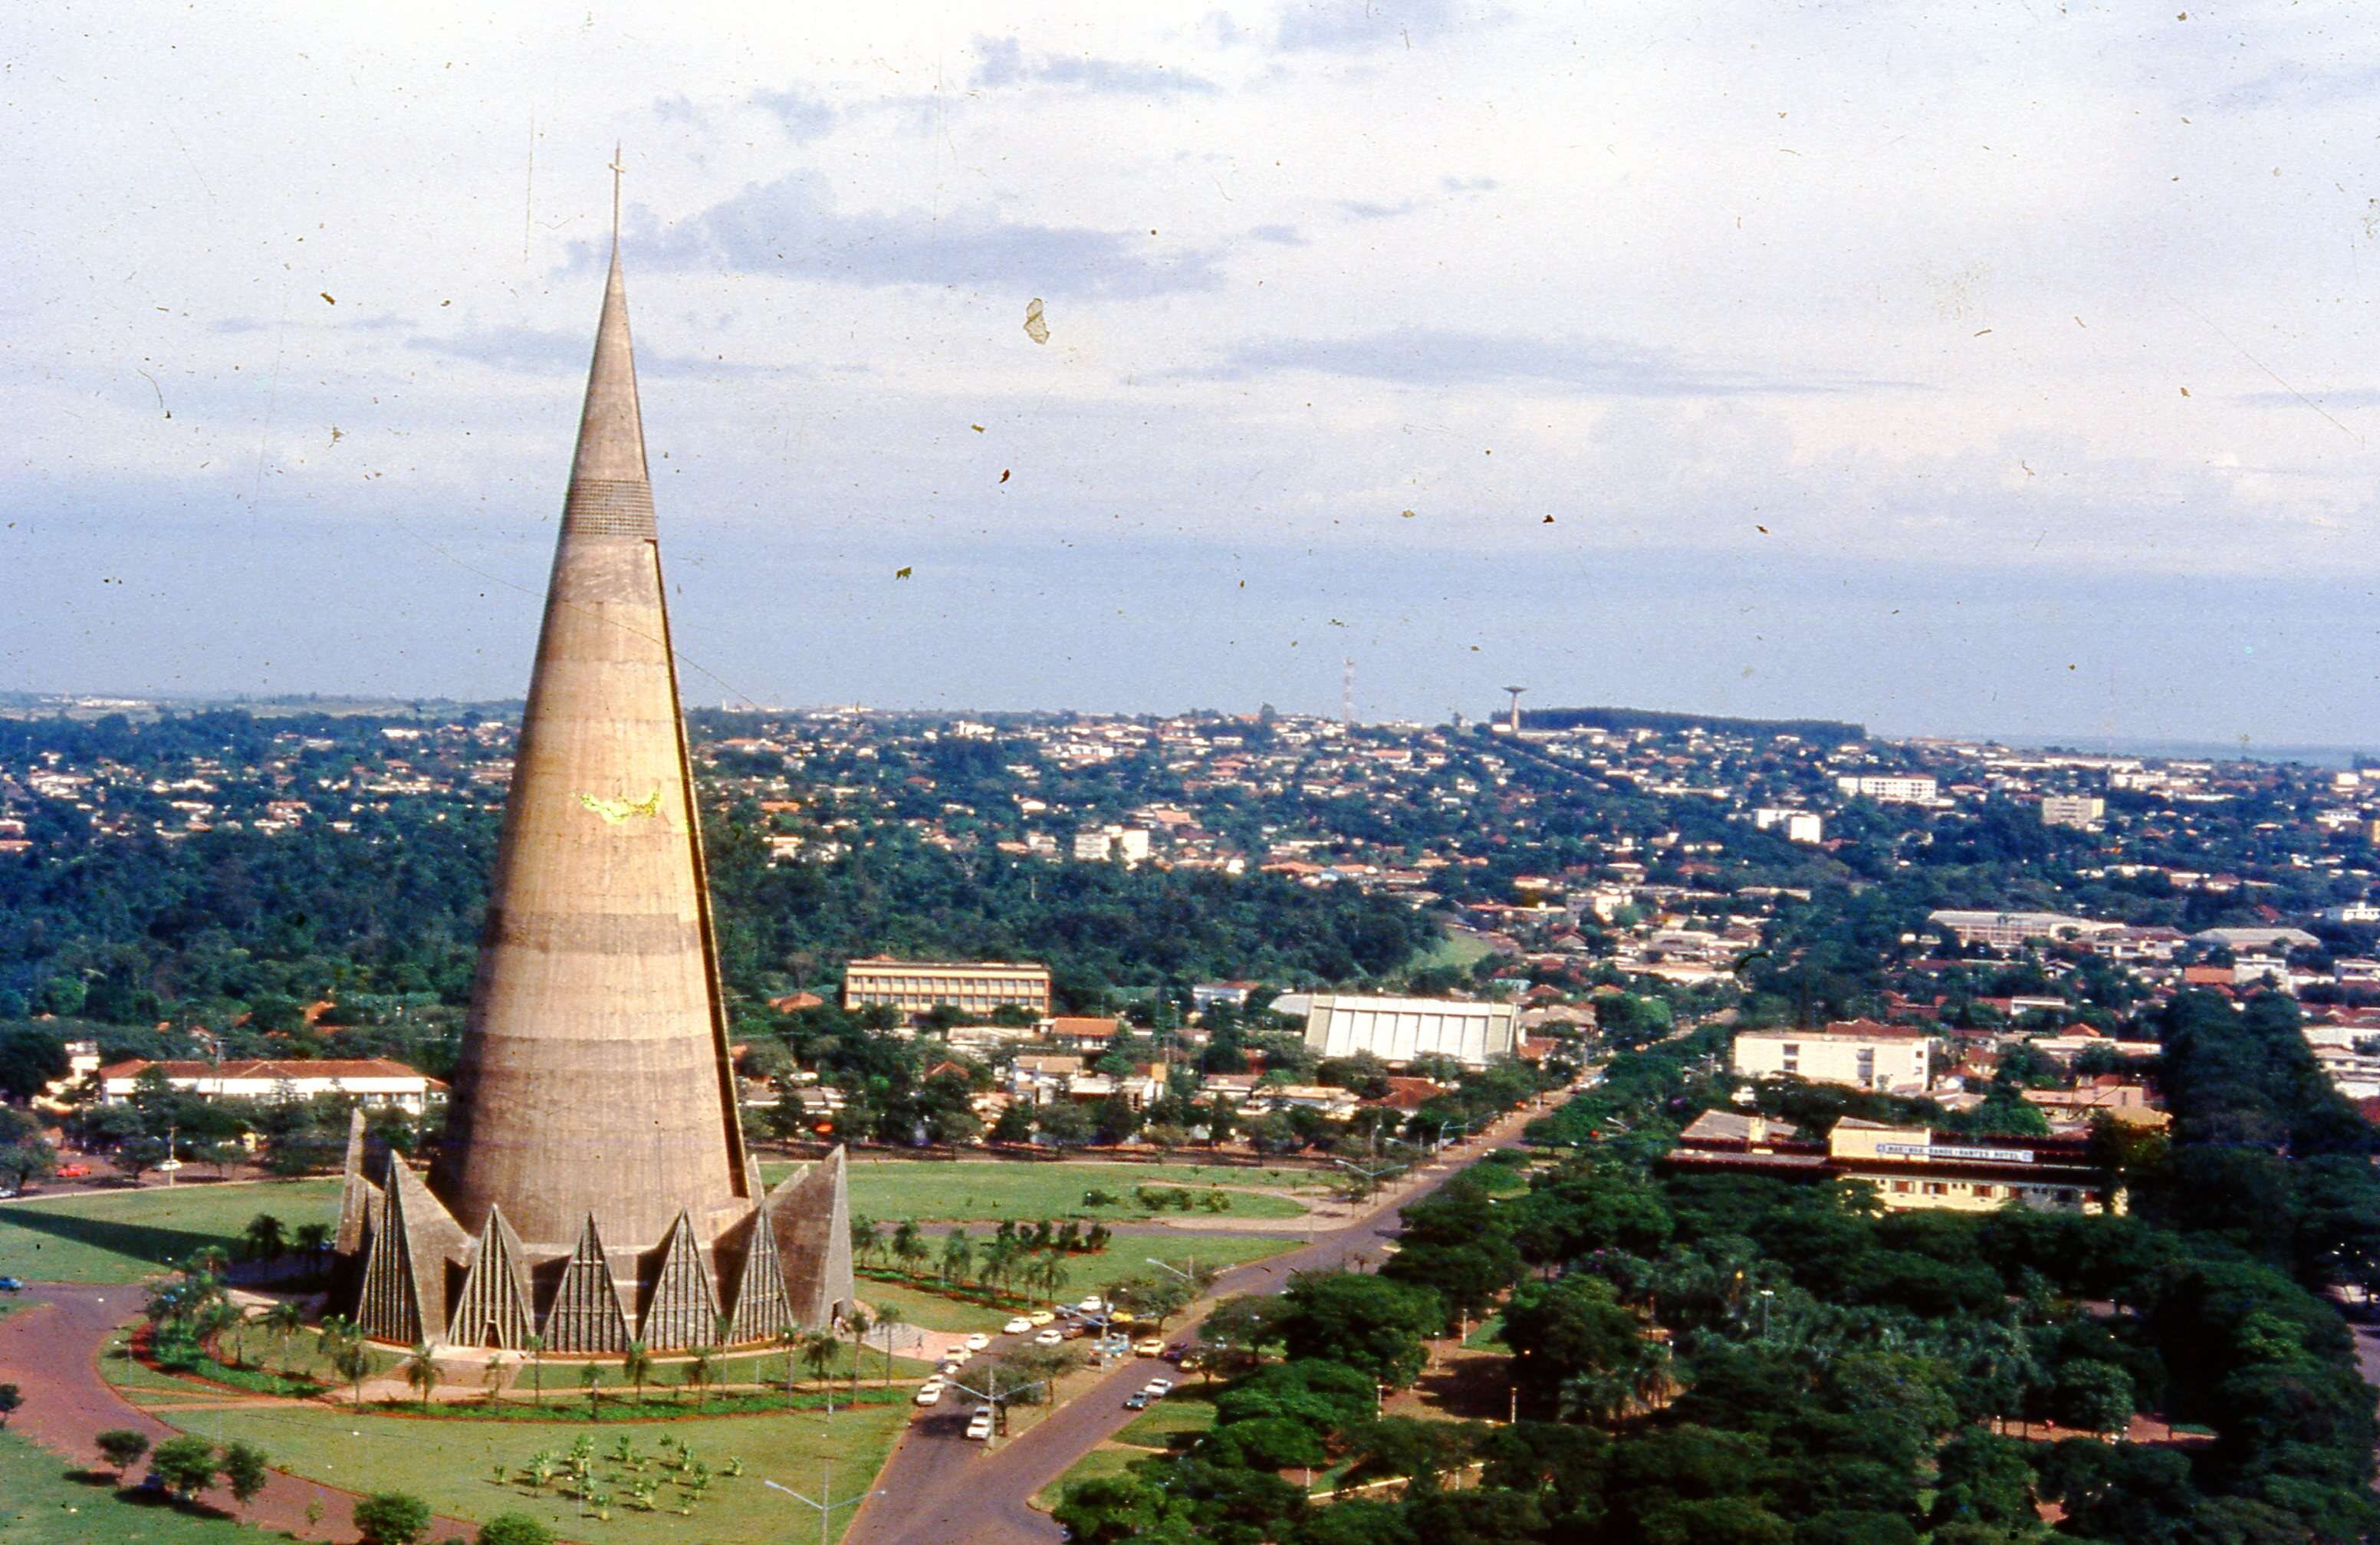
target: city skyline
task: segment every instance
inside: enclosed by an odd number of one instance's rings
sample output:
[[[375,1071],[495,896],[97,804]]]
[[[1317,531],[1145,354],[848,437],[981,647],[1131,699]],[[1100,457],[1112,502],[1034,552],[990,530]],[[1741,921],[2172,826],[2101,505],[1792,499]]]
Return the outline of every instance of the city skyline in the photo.
[[[561,481],[539,453],[565,432],[584,357],[570,303],[599,267],[613,138],[627,140],[627,259],[645,279],[656,466],[667,486],[686,688],[695,699],[1160,711],[1202,705],[1333,711],[1350,654],[1366,718],[1484,713],[1517,680],[1539,701],[1858,719],[1882,733],[2333,744],[2380,708],[2368,651],[2375,477],[2362,249],[2379,244],[2352,17],[1784,16],[1723,6],[1562,26],[1514,12],[1419,4],[1252,10],[1175,23],[1045,7],[997,36],[957,11],[757,28],[692,10],[658,37],[598,19],[261,18],[200,30],[176,12],[14,22],[29,229],[11,300],[13,462],[0,558],[31,581],[0,630],[0,671],[28,690],[501,696],[531,636]]]

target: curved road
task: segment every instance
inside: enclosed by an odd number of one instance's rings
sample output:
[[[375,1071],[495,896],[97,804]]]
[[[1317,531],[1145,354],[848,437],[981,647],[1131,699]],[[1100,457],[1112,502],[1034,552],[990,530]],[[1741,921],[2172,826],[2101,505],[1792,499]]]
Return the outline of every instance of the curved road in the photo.
[[[990,1451],[962,1435],[973,1402],[964,1397],[912,1422],[874,1482],[878,1494],[862,1503],[844,1538],[844,1545],[1053,1545],[1064,1536],[1050,1516],[1030,1507],[1030,1499],[1135,1417],[1122,1407],[1124,1397],[1158,1374],[1160,1364],[1128,1357],[1025,1432]],[[1383,1243],[1397,1232],[1396,1211],[1431,1192],[1491,1150],[1515,1144],[1523,1127],[1545,1107],[1534,1104],[1507,1116],[1424,1170],[1422,1181],[1393,1190],[1355,1220],[1315,1235],[1307,1247],[1221,1274],[1211,1288],[1212,1297],[1280,1292],[1293,1271],[1339,1268],[1358,1258],[1377,1264]],[[1196,1327],[1187,1320],[1167,1337],[1175,1341]],[[1020,1338],[999,1338],[997,1348]]]
[[[116,1327],[139,1313],[144,1294],[138,1284],[91,1285],[35,1283],[25,1290],[30,1303],[0,1319],[0,1373],[20,1387],[25,1401],[8,1428],[68,1460],[91,1469],[107,1469],[91,1440],[101,1430],[120,1428],[142,1431],[154,1442],[178,1435],[176,1429],[124,1399],[103,1380],[96,1362]],[[275,1471],[262,1492],[242,1510],[219,1488],[203,1500],[241,1520],[310,1539],[352,1539],[355,1494]],[[441,1516],[432,1522],[431,1539],[473,1538],[477,1525]],[[319,1521],[309,1524],[309,1506],[319,1508]]]

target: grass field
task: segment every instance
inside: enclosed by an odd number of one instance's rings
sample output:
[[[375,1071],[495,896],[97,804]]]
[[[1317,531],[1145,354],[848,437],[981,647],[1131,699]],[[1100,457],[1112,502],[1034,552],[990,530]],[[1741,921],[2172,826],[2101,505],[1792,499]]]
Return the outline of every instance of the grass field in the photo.
[[[1064,1258],[1064,1275],[1054,1296],[1061,1301],[1076,1300],[1123,1278],[1160,1274],[1148,1262],[1159,1260],[1178,1271],[1223,1270],[1263,1259],[1300,1247],[1298,1239],[1248,1235],[1184,1233],[1160,1236],[1125,1236],[1113,1239],[1105,1252]],[[864,1300],[889,1284],[863,1275],[858,1288]],[[927,1231],[925,1236],[934,1258],[938,1258],[946,1231]],[[976,1306],[943,1299],[949,1309],[973,1309]],[[987,1328],[982,1326],[952,1324],[932,1327],[945,1329]],[[913,1322],[932,1325],[933,1321],[918,1319]],[[917,1294],[922,1290],[904,1288],[905,1293]]]
[[[0,1273],[38,1281],[116,1283],[135,1281],[211,1245],[235,1250],[243,1229],[259,1212],[278,1216],[290,1235],[306,1223],[334,1223],[339,1183],[332,1178],[217,1186],[198,1185],[37,1198],[0,1206]],[[1131,1200],[1135,1187],[1146,1184],[1203,1190],[1214,1185],[1262,1187],[1264,1192],[1233,1191],[1228,1217],[1274,1219],[1298,1217],[1304,1209],[1284,1193],[1311,1177],[1306,1172],[1176,1165],[896,1161],[856,1163],[851,1170],[852,1210],[885,1223],[903,1219],[1033,1221],[1075,1215],[1126,1219],[1148,1215]],[[1123,1198],[1121,1205],[1085,1210],[1082,1196],[1096,1186]],[[1196,1220],[1205,1212],[1166,1214]]]
[[[259,1540],[287,1538],[249,1529],[227,1519],[193,1515],[152,1502],[120,1499],[112,1484],[83,1481],[70,1466],[23,1439],[0,1432],[0,1545],[256,1545]]]
[[[1187,1387],[1159,1401],[1120,1430],[1113,1439],[1088,1453],[1033,1499],[1033,1504],[1045,1510],[1055,1507],[1067,1485],[1121,1474],[1134,1462],[1172,1452],[1174,1434],[1203,1432],[1214,1424],[1214,1405],[1204,1391]]]
[[[214,1186],[197,1185],[30,1198],[0,1206],[0,1274],[41,1281],[106,1283],[133,1281],[179,1262],[207,1245],[235,1250],[245,1225],[260,1212],[278,1216],[289,1235],[307,1223],[334,1223],[339,1183],[330,1178]]]
[[[831,1419],[811,1414],[709,1418],[673,1423],[625,1422],[594,1424],[442,1422],[307,1406],[166,1412],[173,1424],[218,1442],[240,1439],[261,1447],[279,1468],[355,1490],[397,1490],[421,1496],[443,1514],[480,1520],[504,1511],[544,1518],[560,1535],[596,1545],[755,1545],[808,1534],[814,1519],[761,1486],[769,1478],[815,1493],[823,1462],[833,1462],[839,1495],[857,1490],[880,1469],[892,1442],[911,1417],[910,1407],[904,1405],[838,1411]],[[579,1516],[578,1505],[556,1485],[534,1488],[517,1474],[536,1452],[565,1453],[579,1437],[589,1437],[605,1455],[624,1434],[647,1455],[663,1434],[685,1440],[715,1472],[732,1456],[742,1461],[744,1475],[716,1478],[689,1518],[667,1510],[641,1512],[625,1505],[625,1485],[614,1484],[609,1521]],[[837,1535],[850,1516],[846,1509],[833,1519]],[[501,1482],[491,1472],[499,1462],[509,1471]]]
[[[1305,1209],[1283,1194],[1303,1186],[1321,1194],[1323,1188],[1310,1170],[1252,1169],[1180,1164],[1155,1165],[981,1161],[861,1161],[850,1165],[850,1201],[853,1213],[880,1220],[978,1221],[1060,1219],[1069,1216],[1112,1219],[1148,1217],[1133,1198],[1140,1185],[1205,1190],[1213,1186],[1257,1188],[1257,1194],[1232,1189],[1230,1217],[1275,1219],[1299,1216]],[[1117,1204],[1087,1207],[1082,1198],[1094,1188],[1119,1198]]]

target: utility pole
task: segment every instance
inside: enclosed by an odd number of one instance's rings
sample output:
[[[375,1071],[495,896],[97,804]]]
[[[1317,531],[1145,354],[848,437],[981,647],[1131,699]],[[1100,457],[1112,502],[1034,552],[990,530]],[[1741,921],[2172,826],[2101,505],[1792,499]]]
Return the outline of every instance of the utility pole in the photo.
[[[884,1493],[880,1490],[866,1491],[841,1501],[832,1501],[832,1460],[824,1462],[823,1478],[820,1499],[816,1500],[771,1479],[764,1481],[764,1485],[789,1496],[818,1512],[820,1523],[820,1545],[830,1545],[830,1519],[832,1513],[845,1507],[853,1506],[871,1497]]]

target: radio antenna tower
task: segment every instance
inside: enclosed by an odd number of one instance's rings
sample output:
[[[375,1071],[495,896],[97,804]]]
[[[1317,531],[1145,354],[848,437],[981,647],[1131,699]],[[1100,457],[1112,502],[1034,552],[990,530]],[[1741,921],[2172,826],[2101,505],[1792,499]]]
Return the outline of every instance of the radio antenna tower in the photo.
[[[1355,724],[1354,691],[1355,663],[1352,657],[1342,659],[1342,724],[1351,730]]]
[[[1522,724],[1520,704],[1520,698],[1528,688],[1524,686],[1508,686],[1502,688],[1512,695],[1508,724],[1510,733],[1515,736],[1520,734]]]

